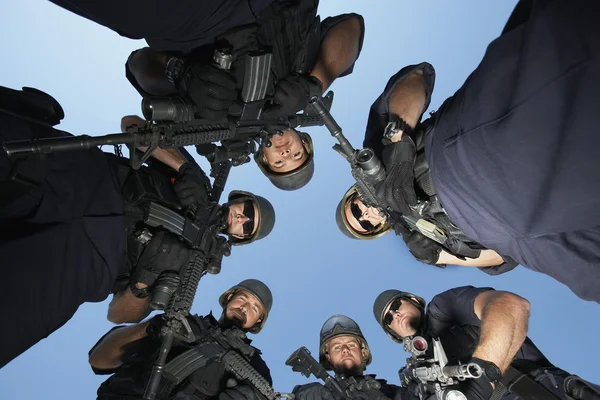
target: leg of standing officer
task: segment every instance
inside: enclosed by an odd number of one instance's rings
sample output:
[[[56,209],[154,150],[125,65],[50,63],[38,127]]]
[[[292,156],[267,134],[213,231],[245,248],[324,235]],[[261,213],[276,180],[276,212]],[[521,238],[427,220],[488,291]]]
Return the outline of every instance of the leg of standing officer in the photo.
[[[161,0],[50,0],[54,3],[74,13],[107,27],[123,36],[135,39],[145,39],[152,48],[161,51],[179,51],[186,52],[209,42],[216,36],[233,27],[255,22],[257,14],[275,0],[212,0],[208,1],[190,0],[167,1]]]

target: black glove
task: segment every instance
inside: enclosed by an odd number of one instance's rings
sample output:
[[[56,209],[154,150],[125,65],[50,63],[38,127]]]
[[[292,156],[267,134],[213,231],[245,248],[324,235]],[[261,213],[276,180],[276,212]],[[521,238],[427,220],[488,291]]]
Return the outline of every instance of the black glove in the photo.
[[[409,136],[405,134],[400,142],[395,142],[384,147],[382,156],[386,169],[386,179],[376,185],[376,195],[385,207],[404,215],[409,215],[412,211],[410,207],[417,204],[416,194],[414,188],[414,165],[416,153],[415,145]]]
[[[336,400],[335,396],[334,396],[330,390],[319,383],[317,382],[308,384],[295,387],[293,392],[295,395],[296,400]]]
[[[164,314],[160,314],[153,317],[149,322],[145,330],[147,335],[154,341],[158,341],[162,339],[161,333],[162,329],[165,325],[165,319],[163,318]]]
[[[235,82],[227,71],[222,70],[215,65],[203,63],[192,63],[185,68],[183,73],[175,81],[175,85],[181,95],[189,97],[193,101],[196,106],[196,113],[200,118],[209,119],[220,119],[226,117],[230,108],[236,99],[238,94],[236,88]]]
[[[185,206],[197,205],[202,206],[208,204],[208,194],[211,188],[209,179],[201,168],[197,165],[190,162],[185,162],[179,169],[179,175],[175,181],[174,185],[174,189],[182,205]]]
[[[305,109],[311,97],[315,95],[321,96],[322,92],[322,84],[318,78],[306,75],[301,75],[295,73],[287,75],[276,84],[274,97],[276,104],[269,108],[263,111],[263,118],[288,116],[293,115],[300,111]]]
[[[243,383],[232,388],[229,388],[219,394],[219,400],[265,400],[265,397],[259,393],[252,387]]]
[[[396,223],[394,227],[396,234],[401,236],[405,242],[411,253],[418,261],[428,264],[434,265],[441,268],[445,268],[446,264],[436,264],[443,248],[440,244],[429,238],[419,232],[411,232],[400,223]]]
[[[168,232],[162,231],[153,235],[151,240],[143,251],[139,259],[133,276],[134,282],[140,282],[149,286],[153,285],[161,273],[167,271],[173,271],[178,272],[183,265],[188,261],[188,249],[176,236]]]
[[[489,379],[484,373],[480,378],[474,379],[468,379],[464,382],[463,391],[464,394],[468,400],[489,400],[492,396],[494,390]]]

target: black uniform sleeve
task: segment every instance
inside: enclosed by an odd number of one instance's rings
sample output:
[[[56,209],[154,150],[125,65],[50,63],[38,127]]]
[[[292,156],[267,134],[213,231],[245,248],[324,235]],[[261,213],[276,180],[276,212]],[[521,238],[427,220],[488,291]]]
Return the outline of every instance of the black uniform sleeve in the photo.
[[[339,23],[349,19],[354,18],[358,19],[361,27],[361,33],[359,41],[359,46],[358,53],[356,59],[358,59],[360,55],[362,49],[365,29],[364,20],[362,16],[358,14],[354,13],[350,13],[346,14],[342,14],[334,17],[329,17],[322,21],[320,31],[321,29],[321,43],[326,36],[329,30]],[[348,75],[353,72],[355,62],[346,70],[338,77],[342,77]]]
[[[335,398],[331,391],[320,383],[318,382],[314,382],[308,384],[295,386],[292,392],[295,396],[295,400],[335,400]]]
[[[426,111],[429,106],[435,82],[435,71],[432,65],[426,62],[415,65],[411,65],[403,68],[389,79],[384,91],[375,101],[370,109],[363,146],[372,148],[380,158],[383,150],[383,145],[381,141],[383,137],[383,132],[385,127],[389,121],[389,98],[396,85],[408,76],[418,70],[422,68],[424,78],[426,97],[425,104],[422,113]]]
[[[518,266],[518,263],[510,257],[502,255],[503,260],[504,258],[504,263],[496,266],[486,267],[478,267],[478,269],[485,273],[489,275],[499,275],[512,270]]]
[[[88,353],[88,358],[91,354],[103,339],[111,333],[116,330],[121,329],[127,327],[123,325],[120,326],[117,326],[112,328],[99,339],[94,346],[90,349]],[[95,375],[108,375],[112,374],[118,370],[120,368],[110,369],[98,369],[91,366],[92,369]]]
[[[472,286],[465,286],[448,290],[435,296],[427,307],[426,316],[427,314],[428,329],[433,336],[438,336],[441,331],[448,325],[470,325],[479,327],[481,322],[475,313],[474,308],[474,303],[477,296],[484,291],[493,290],[492,288],[476,288]]]

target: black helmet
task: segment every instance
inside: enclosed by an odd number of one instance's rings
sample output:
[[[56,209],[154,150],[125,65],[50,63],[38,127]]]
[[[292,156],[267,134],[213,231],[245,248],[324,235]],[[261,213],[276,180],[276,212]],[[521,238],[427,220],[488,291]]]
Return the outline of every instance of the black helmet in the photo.
[[[262,329],[266,321],[272,306],[273,300],[271,291],[262,281],[254,279],[247,279],[232,287],[221,295],[219,298],[219,304],[225,309],[228,302],[229,295],[235,294],[238,290],[242,289],[247,291],[254,295],[262,304],[265,310],[264,316],[261,317],[261,322],[249,329],[250,332],[256,334]]]
[[[387,335],[393,340],[401,344],[403,339],[390,329],[384,321],[386,309],[397,299],[400,298],[409,302],[419,309],[422,315],[423,315],[426,304],[424,299],[411,293],[391,289],[383,292],[377,297],[373,305],[373,309],[374,317]]]
[[[261,196],[258,196],[246,191],[230,191],[228,198],[228,203],[236,203],[250,198],[257,206],[259,214],[258,227],[255,233],[250,238],[240,239],[230,236],[230,239],[233,245],[243,245],[251,243],[256,240],[259,240],[267,236],[273,229],[275,222],[275,214],[273,206],[268,200]]]
[[[264,160],[262,148],[259,148],[254,157],[255,161],[265,176],[270,180],[273,185],[282,190],[291,191],[299,189],[307,184],[311,180],[314,173],[314,155],[312,139],[308,133],[296,131],[303,143],[307,154],[307,158],[301,166],[295,170],[284,173],[278,173],[272,170]]]
[[[327,320],[322,326],[320,334],[319,359],[320,364],[327,370],[331,370],[333,369],[326,357],[327,351],[327,345],[330,340],[339,336],[345,336],[347,335],[356,337],[360,341],[363,358],[363,369],[372,362],[372,357],[368,344],[356,322],[350,318],[344,315],[334,315]]]
[[[392,230],[391,225],[385,222],[373,232],[364,234],[358,232],[352,228],[347,219],[345,212],[345,208],[348,203],[355,200],[358,195],[358,193],[355,185],[353,185],[345,194],[341,201],[338,204],[335,217],[338,228],[344,235],[353,239],[370,240],[378,238],[386,234]]]

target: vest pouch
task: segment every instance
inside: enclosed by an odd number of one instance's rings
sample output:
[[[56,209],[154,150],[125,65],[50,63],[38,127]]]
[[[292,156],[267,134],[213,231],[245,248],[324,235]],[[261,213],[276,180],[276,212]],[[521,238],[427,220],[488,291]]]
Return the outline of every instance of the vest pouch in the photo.
[[[159,203],[169,208],[180,211],[182,207],[177,196],[174,191],[171,180],[173,178],[147,167],[143,167],[136,171],[132,170],[126,180],[122,189],[125,202],[128,205],[142,207],[152,201]]]

